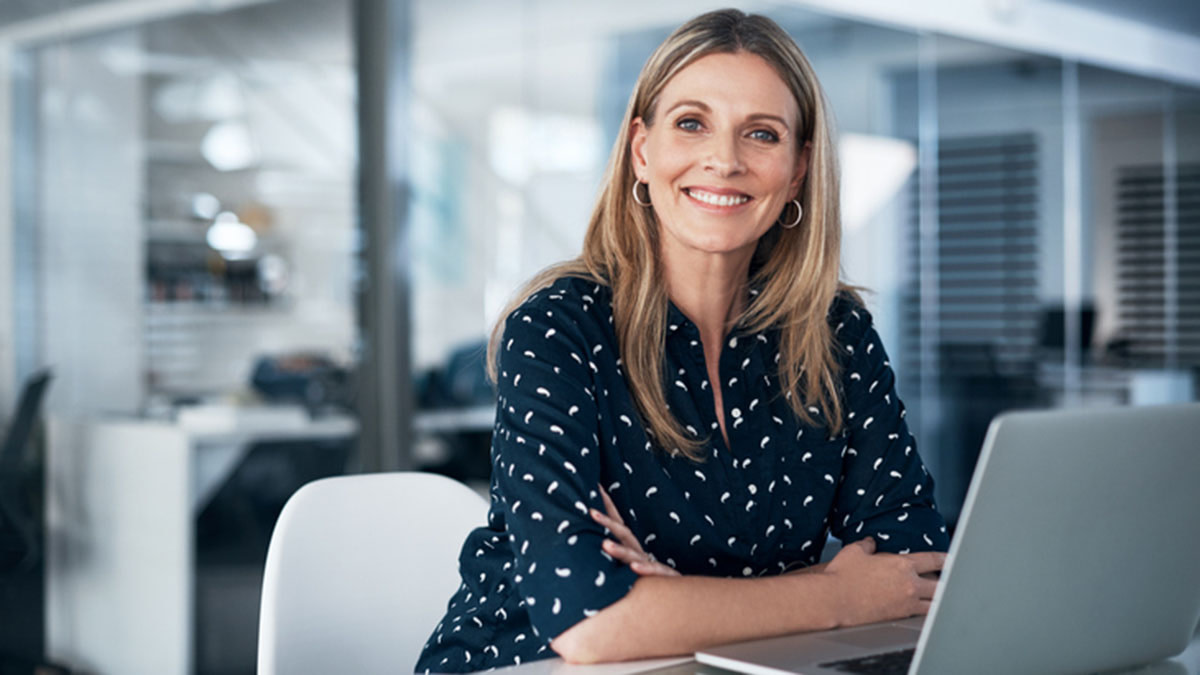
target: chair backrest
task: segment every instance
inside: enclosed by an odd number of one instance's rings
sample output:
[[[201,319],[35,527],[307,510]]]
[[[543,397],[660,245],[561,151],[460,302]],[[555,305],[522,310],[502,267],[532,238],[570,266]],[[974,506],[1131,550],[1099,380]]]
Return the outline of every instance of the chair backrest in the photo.
[[[0,572],[31,569],[41,557],[38,515],[41,508],[29,504],[29,480],[40,480],[40,476],[30,476],[26,465],[30,457],[30,439],[42,406],[43,398],[53,376],[48,368],[35,373],[26,381],[19,399],[18,406],[0,446]]]
[[[52,378],[51,370],[43,368],[29,378],[22,389],[17,408],[0,448],[0,465],[11,469],[19,464],[39,413],[46,390]]]
[[[265,675],[304,673],[411,673],[424,643],[446,610],[448,600],[461,583],[456,559],[469,531],[485,522],[487,501],[465,485],[439,475],[423,473],[386,473],[327,478],[309,483],[296,492],[284,507],[272,536],[265,565],[258,645],[258,674]]]

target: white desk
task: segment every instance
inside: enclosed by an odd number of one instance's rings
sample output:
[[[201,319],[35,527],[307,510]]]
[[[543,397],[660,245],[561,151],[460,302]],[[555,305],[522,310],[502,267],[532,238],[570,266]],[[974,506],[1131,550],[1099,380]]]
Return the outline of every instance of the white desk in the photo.
[[[492,672],[499,675],[625,675],[650,671],[662,671],[658,675],[720,675],[733,672],[699,663],[690,658],[658,659],[586,666],[568,664],[558,657],[507,668],[498,669]],[[1200,675],[1200,632],[1198,632],[1185,651],[1176,657],[1127,672],[1139,675]]]
[[[195,517],[236,466],[251,443],[265,441],[338,438],[356,434],[357,424],[351,417],[332,417],[315,421],[274,411],[229,416],[209,415],[176,422],[129,419],[104,419],[79,423],[53,419],[48,422],[47,515],[46,648],[50,658],[100,674],[181,674],[193,672]]]

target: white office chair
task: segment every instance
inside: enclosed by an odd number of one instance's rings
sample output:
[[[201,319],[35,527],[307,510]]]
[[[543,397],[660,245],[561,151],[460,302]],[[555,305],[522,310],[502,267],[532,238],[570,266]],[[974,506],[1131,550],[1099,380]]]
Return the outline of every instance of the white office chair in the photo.
[[[446,477],[423,473],[385,473],[328,478],[308,483],[294,494],[283,509],[271,539],[265,567],[258,644],[258,674],[263,675],[290,675],[300,673],[411,673],[424,643],[444,613],[448,601],[460,584],[457,561],[459,551],[469,530],[484,523],[488,503],[471,489]]]

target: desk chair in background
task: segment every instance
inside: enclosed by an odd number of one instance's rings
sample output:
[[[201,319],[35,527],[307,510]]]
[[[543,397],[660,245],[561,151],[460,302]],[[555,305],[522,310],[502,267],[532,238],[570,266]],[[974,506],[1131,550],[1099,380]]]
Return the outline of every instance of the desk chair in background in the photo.
[[[445,477],[424,473],[387,473],[337,477],[313,481],[296,492],[286,504],[271,539],[264,572],[258,646],[258,674],[411,672],[426,640],[444,613],[447,601],[460,584],[457,558],[468,531],[484,523],[488,503],[468,487]]]
[[[62,668],[45,662],[44,598],[45,592],[43,469],[36,451],[35,432],[43,401],[52,377],[49,368],[34,372],[25,382],[14,415],[10,420],[0,448],[0,673],[17,672],[65,672]]]
[[[31,465],[28,449],[44,396],[52,376],[47,368],[32,375],[23,388],[17,408],[0,448],[0,572],[25,571],[39,558],[41,546],[37,518],[41,515],[29,503],[29,482],[25,475]]]

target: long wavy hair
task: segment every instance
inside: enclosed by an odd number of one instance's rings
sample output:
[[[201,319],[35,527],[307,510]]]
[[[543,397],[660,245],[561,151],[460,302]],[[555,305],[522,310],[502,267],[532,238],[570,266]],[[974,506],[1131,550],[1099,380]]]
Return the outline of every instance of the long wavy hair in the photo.
[[[493,330],[488,349],[488,374],[496,381],[505,318],[534,293],[565,276],[579,277],[611,287],[614,324],[626,380],[639,415],[659,448],[703,462],[707,439],[691,436],[668,409],[663,369],[668,302],[659,256],[659,227],[653,209],[636,205],[630,191],[635,179],[630,146],[632,121],[640,116],[647,126],[653,125],[660,93],[673,76],[697,60],[713,53],[752,53],[771,64],[799,103],[801,133],[795,135],[798,151],[811,142],[809,168],[800,192],[803,220],[792,230],[774,226],[757,243],[749,284],[760,289],[738,319],[750,333],[776,328],[781,332],[778,371],[782,389],[796,415],[807,424],[815,423],[809,406],[819,410],[831,434],[841,433],[843,407],[839,390],[840,369],[827,314],[838,292],[845,292],[859,302],[855,289],[840,282],[840,244],[839,183],[830,109],[811,65],[791,37],[771,19],[727,8],[697,16],[673,32],[648,59],[637,80],[609,160],[579,257],[544,268],[518,292]]]

